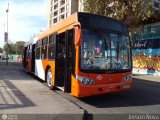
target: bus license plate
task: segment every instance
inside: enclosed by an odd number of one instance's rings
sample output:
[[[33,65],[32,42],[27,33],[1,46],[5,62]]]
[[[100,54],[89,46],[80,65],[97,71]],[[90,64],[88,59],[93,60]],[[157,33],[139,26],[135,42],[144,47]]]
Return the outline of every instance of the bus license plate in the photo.
[[[129,85],[123,85],[123,88],[129,88]]]

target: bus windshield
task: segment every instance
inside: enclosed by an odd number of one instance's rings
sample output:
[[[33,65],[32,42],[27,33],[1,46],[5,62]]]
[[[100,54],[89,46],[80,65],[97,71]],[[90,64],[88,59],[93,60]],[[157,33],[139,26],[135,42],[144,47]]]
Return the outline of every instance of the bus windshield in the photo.
[[[113,33],[103,32],[92,31],[85,29],[83,29],[82,32],[82,36],[81,55],[81,60],[80,65],[81,69],[86,70],[127,70],[131,69],[131,61],[130,46],[129,37]]]

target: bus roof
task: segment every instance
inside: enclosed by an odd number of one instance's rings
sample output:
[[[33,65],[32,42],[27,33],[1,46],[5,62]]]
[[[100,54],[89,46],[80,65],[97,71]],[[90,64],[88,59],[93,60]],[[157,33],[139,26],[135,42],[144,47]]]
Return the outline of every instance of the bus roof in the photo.
[[[128,28],[125,24],[120,21],[117,20],[110,17],[108,17],[96,14],[86,13],[79,13],[78,16],[78,20],[80,24],[82,29],[91,29],[102,30],[110,32],[118,32],[119,34],[128,35]]]
[[[36,36],[38,40],[43,38],[55,32],[60,33],[65,31],[65,30],[74,27],[72,26],[78,24],[76,25],[80,24],[78,22],[78,14],[77,16],[78,13],[77,12],[73,14],[67,18],[57,23],[53,26],[44,32]]]
[[[127,35],[128,33],[128,29],[126,25],[119,21],[112,18],[100,15],[88,13],[78,12],[76,12],[67,18],[57,23],[53,26],[44,32],[36,36],[36,39],[39,40],[54,33],[61,33],[67,30],[72,28],[76,25],[80,25],[82,29],[85,28],[103,29],[105,29],[111,31],[118,32]]]

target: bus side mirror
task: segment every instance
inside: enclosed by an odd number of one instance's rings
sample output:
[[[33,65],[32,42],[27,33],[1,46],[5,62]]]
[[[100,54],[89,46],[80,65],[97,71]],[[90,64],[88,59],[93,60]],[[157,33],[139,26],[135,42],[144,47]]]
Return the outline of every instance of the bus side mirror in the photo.
[[[75,29],[75,46],[76,46],[80,45],[81,41],[81,32],[82,34],[81,29]]]

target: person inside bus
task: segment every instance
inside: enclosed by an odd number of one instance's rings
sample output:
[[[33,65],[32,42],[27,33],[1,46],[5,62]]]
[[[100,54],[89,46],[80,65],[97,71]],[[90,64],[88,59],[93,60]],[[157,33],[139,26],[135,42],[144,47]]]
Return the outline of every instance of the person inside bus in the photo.
[[[96,43],[97,41],[95,49],[96,56],[101,57],[105,56],[105,53],[104,46],[105,48],[104,44],[104,40],[97,40]]]
[[[88,65],[93,64],[94,57],[93,54],[94,53],[88,52],[88,55],[87,52],[84,52],[84,64]]]

